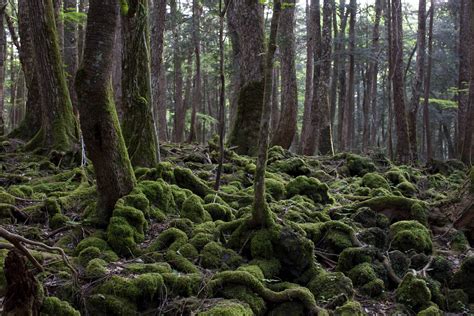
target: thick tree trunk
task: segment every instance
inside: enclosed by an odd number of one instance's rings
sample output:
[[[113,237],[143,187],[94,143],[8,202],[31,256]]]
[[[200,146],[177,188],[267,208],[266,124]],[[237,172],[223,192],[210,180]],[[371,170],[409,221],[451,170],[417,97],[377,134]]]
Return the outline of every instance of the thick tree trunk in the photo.
[[[230,2],[228,10],[228,24],[230,32],[236,36],[231,36],[232,46],[238,46],[239,74],[238,104],[234,122],[230,133],[228,142],[232,146],[237,146],[236,151],[240,154],[256,155],[257,151],[257,146],[260,121],[262,114],[264,87],[264,32],[263,7],[259,0],[234,0]]]
[[[426,0],[419,0],[418,24],[417,41],[416,70],[412,85],[412,93],[408,118],[408,122],[410,141],[412,160],[415,161],[418,159],[417,133],[417,120],[420,98],[422,91],[422,86],[424,78],[426,41],[425,42],[426,32]]]
[[[151,105],[150,59],[149,51],[147,13],[148,9],[147,0],[130,0],[128,4],[128,10],[122,13],[123,52],[122,69],[123,121],[122,122],[123,134],[128,150],[129,155],[133,166],[141,166],[150,167],[155,165],[158,161],[157,142],[155,131]]]
[[[470,16],[469,7],[469,0],[460,0],[460,7],[459,42],[459,49],[458,47],[459,60],[458,95],[458,129],[456,145],[459,159],[463,148],[463,144],[466,127],[466,122],[469,105],[468,97],[469,93],[469,49],[469,20]]]
[[[120,122],[122,121],[123,115],[123,104],[122,100],[123,96],[122,83],[122,64],[123,42],[122,25],[121,21],[123,15],[119,14],[115,31],[115,41],[113,54],[112,69],[112,82],[114,97],[115,105]]]
[[[348,17],[350,10],[345,9],[346,4],[345,0],[341,0],[339,6],[341,23],[340,26],[339,38],[337,40],[335,48],[335,56],[339,56],[338,60],[340,64],[338,73],[337,78],[339,88],[338,95],[338,111],[337,138],[338,147],[341,151],[345,149],[343,135],[344,137],[345,124],[346,118],[345,118],[347,94],[346,80],[347,74],[346,60],[347,60],[345,47],[345,39],[346,29]]]
[[[281,14],[279,32],[279,47],[281,58],[281,115],[280,113],[278,128],[273,136],[272,145],[279,145],[286,149],[290,148],[296,132],[297,126],[298,100],[296,69],[295,56],[296,52],[295,35],[295,0],[284,2],[288,5],[284,7]]]
[[[151,64],[152,86],[152,92],[153,106],[157,115],[156,119],[158,124],[159,137],[160,141],[168,141],[167,124],[166,115],[167,111],[166,106],[166,80],[165,69],[163,63],[164,34],[165,28],[166,6],[166,0],[159,0],[157,1],[149,1],[152,5],[151,19],[150,23],[151,27]]]
[[[273,221],[270,210],[266,202],[265,195],[265,177],[268,153],[269,135],[269,127],[271,112],[272,75],[274,54],[276,49],[276,39],[278,31],[281,9],[281,4],[280,0],[274,0],[273,13],[270,30],[270,34],[268,46],[268,50],[265,55],[264,82],[264,86],[263,109],[260,124],[258,144],[258,154],[256,166],[254,185],[254,190],[255,194],[252,215],[252,224],[255,226],[267,227],[272,225]]]
[[[34,55],[34,62],[38,78],[39,91],[41,96],[42,116],[42,123],[41,128],[27,146],[28,149],[34,149],[39,148],[49,150],[53,149],[61,151],[70,151],[76,143],[77,139],[77,127],[68,90],[64,72],[54,17],[53,6],[51,0],[30,0],[26,2],[28,10],[28,19],[31,33],[33,34],[32,39]]]
[[[71,97],[71,100],[74,108],[78,107],[77,106],[77,96],[75,92],[74,85],[74,80],[76,73],[78,65],[78,57],[77,34],[77,24],[73,21],[67,19],[64,23],[64,48],[63,53],[66,70],[68,85]],[[77,12],[77,0],[64,0],[64,12]]]
[[[314,36],[314,52],[313,56],[314,62],[314,66],[312,84],[313,84],[312,91],[311,108],[309,126],[306,127],[304,136],[303,143],[303,154],[308,155],[313,155],[316,149],[318,138],[318,126],[315,121],[314,117],[318,115],[317,113],[319,105],[318,92],[320,81],[321,70],[322,62],[321,57],[322,49],[321,40],[320,1],[318,0],[313,0],[311,4],[312,8],[312,16],[314,28],[313,30]]]
[[[111,76],[113,50],[116,24],[119,10],[119,6],[117,0],[91,0],[87,28],[83,63],[78,73],[76,82],[82,131],[88,155],[93,163],[96,176],[99,195],[99,202],[97,206],[97,212],[99,224],[107,225],[117,199],[127,194],[134,188],[135,178],[121,131],[113,100]]]
[[[330,94],[331,60],[332,40],[331,35],[332,29],[332,4],[333,0],[324,0],[323,11],[322,39],[321,42],[322,46],[321,53],[321,69],[320,80],[318,86],[317,98],[319,101],[319,107],[313,119],[316,118],[318,122],[313,122],[313,126],[317,126],[318,129],[316,133],[319,137],[318,142],[318,150],[321,155],[333,155],[334,153],[332,134],[331,119],[330,113],[331,113],[330,102],[329,98]]]
[[[200,5],[197,0],[193,0],[193,11],[192,32],[194,51],[196,72],[195,73],[193,95],[191,118],[190,131],[188,139],[189,142],[194,142],[198,140],[198,129],[197,114],[198,110],[202,108],[202,97],[201,92],[202,88],[201,79],[201,64],[200,31],[200,19],[201,9]]]
[[[354,105],[355,90],[354,92],[355,84],[355,32],[357,3],[356,0],[351,0],[349,7],[350,16],[349,29],[349,58],[348,79],[344,109],[343,126],[341,138],[342,144],[342,150],[348,150],[352,149],[354,134],[354,111],[355,103]]]
[[[376,0],[375,7],[375,18],[373,31],[372,38],[372,47],[373,61],[371,62],[370,79],[370,91],[371,95],[370,102],[370,106],[372,117],[372,121],[370,135],[370,140],[369,144],[373,147],[377,146],[376,145],[376,137],[378,129],[377,126],[378,119],[377,110],[377,88],[379,65],[378,61],[380,56],[380,46],[379,42],[380,34],[380,22],[383,8],[382,0]]]
[[[64,24],[62,16],[63,4],[63,0],[51,0],[53,1],[54,13],[55,20],[58,37],[58,43],[62,54],[64,47]]]
[[[307,26],[306,39],[307,44],[306,57],[305,94],[304,105],[303,121],[299,146],[297,151],[301,154],[303,153],[305,144],[304,142],[307,136],[310,132],[311,120],[311,106],[312,104],[313,92],[314,52],[314,27],[314,15],[313,11],[315,8],[312,4],[310,5],[308,4],[308,0],[306,0],[306,28]]]
[[[6,6],[6,1],[2,0],[0,3],[0,62],[0,135],[3,135],[5,132],[5,122],[3,117],[4,109],[4,101],[5,97],[4,92],[5,70],[6,50],[6,34],[4,24],[4,14]]]
[[[470,59],[470,64],[469,77],[470,81],[469,88],[469,107],[467,112],[464,139],[461,154],[461,159],[464,163],[468,164],[472,164],[472,157],[471,157],[473,142],[474,124],[471,123],[474,122],[474,37],[474,3],[470,1],[468,7],[470,13],[469,20],[469,29],[470,35],[465,39],[470,39],[469,45]]]
[[[396,157],[399,162],[406,163],[411,160],[410,150],[410,146],[406,113],[404,90],[403,63],[403,41],[402,18],[401,0],[392,0],[392,25],[393,29],[392,36],[392,42],[393,52],[391,61],[393,69],[393,75],[392,79],[395,121],[397,139],[396,152]]]

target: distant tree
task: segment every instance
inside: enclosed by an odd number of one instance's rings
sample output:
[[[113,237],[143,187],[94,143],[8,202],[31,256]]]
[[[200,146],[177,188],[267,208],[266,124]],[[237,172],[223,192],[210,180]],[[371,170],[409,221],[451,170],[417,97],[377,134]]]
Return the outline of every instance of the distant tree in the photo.
[[[77,75],[76,84],[81,124],[84,140],[89,158],[92,160],[97,180],[97,188],[99,195],[99,201],[97,207],[98,224],[107,225],[117,200],[131,191],[135,184],[135,178],[121,131],[113,99],[111,76],[112,70],[112,61],[115,32],[119,10],[118,0],[91,0],[88,17],[83,61]]]
[[[78,56],[77,35],[78,37],[77,28],[77,22],[72,18],[66,18],[64,22],[64,46],[63,53],[67,76],[67,80],[73,106],[75,107],[77,104],[77,98],[74,87],[74,80],[76,73],[78,65]],[[64,12],[67,14],[71,14],[77,13],[77,0],[64,0],[63,4],[64,8]]]
[[[458,90],[458,126],[457,149],[458,156],[461,158],[461,153],[463,149],[463,144],[465,137],[467,113],[469,106],[468,96],[469,94],[469,70],[470,64],[469,57],[469,41],[465,39],[469,38],[469,20],[470,16],[469,7],[469,0],[460,0],[459,13],[459,38],[458,51],[459,57]]]
[[[5,124],[3,116],[4,110],[4,88],[5,74],[6,40],[6,34],[4,24],[4,18],[5,10],[7,5],[6,1],[2,0],[0,3],[0,135],[3,135],[5,132]]]

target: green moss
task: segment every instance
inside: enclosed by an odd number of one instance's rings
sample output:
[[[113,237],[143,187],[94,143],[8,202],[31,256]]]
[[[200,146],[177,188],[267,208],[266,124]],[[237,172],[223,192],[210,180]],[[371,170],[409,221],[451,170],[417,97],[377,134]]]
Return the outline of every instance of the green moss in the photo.
[[[61,208],[59,204],[57,199],[56,199],[49,198],[44,201],[42,208],[43,211],[50,216],[52,216],[56,214],[60,214],[61,212]]]
[[[250,247],[251,253],[252,258],[269,259],[273,258],[273,250],[272,241],[278,236],[277,232],[270,229],[261,229],[263,230],[258,230],[252,238],[250,243]]]
[[[167,290],[170,295],[175,296],[180,296],[185,297],[196,296],[202,287],[202,278],[200,274],[196,273],[189,274],[169,273],[163,273],[162,276]]]
[[[418,191],[416,186],[410,182],[406,181],[404,181],[400,183],[395,187],[406,197],[412,197],[416,195],[417,191]]]
[[[75,309],[66,301],[62,301],[56,297],[46,297],[43,302],[41,309],[41,314],[44,315],[57,316],[55,315],[70,316],[80,316],[80,312]]]
[[[397,185],[402,182],[407,181],[408,176],[409,175],[405,173],[398,168],[393,168],[391,169],[385,173],[385,176],[392,184]]]
[[[0,203],[0,219],[9,219],[14,217],[12,215],[15,209],[15,206],[10,204],[2,203]]]
[[[16,197],[21,198],[26,198],[31,197],[34,191],[33,191],[32,187],[25,185],[13,185],[15,186],[10,186],[8,189],[8,193]]]
[[[203,249],[205,245],[214,240],[214,236],[212,234],[204,233],[197,233],[190,239],[190,243],[199,251]]]
[[[258,265],[254,265],[253,264],[249,265],[243,265],[241,266],[236,270],[241,271],[245,271],[249,273],[259,280],[263,280],[265,276],[264,275],[261,269]]]
[[[412,273],[408,273],[403,279],[399,285],[396,291],[396,299],[398,303],[401,303],[407,306],[411,309],[415,311],[419,311],[428,306],[430,302],[431,298],[431,293],[425,281],[421,279],[416,278]]]
[[[436,306],[431,306],[421,311],[416,315],[418,316],[442,316],[445,314]]]
[[[269,166],[271,170],[273,170],[290,175],[294,177],[303,175],[308,176],[311,174],[311,170],[304,160],[298,157],[293,157],[286,159],[277,161],[273,163]]]
[[[390,187],[387,181],[384,177],[377,173],[368,173],[363,176],[362,181],[362,185],[364,186],[372,189],[381,188],[388,190],[390,189]]]
[[[356,301],[347,301],[343,306],[337,307],[334,314],[337,316],[361,316],[365,315],[365,314],[360,303]]]
[[[86,267],[89,262],[93,259],[98,258],[100,258],[102,253],[100,249],[96,247],[91,246],[82,250],[79,254],[78,258],[79,262],[82,266]]]
[[[346,158],[346,166],[351,176],[362,176],[367,173],[376,171],[375,170],[375,166],[372,161],[368,158],[353,154],[348,154]]]
[[[331,204],[334,202],[333,198],[329,195],[328,190],[328,186],[322,183],[315,178],[309,178],[305,176],[299,176],[288,183],[286,189],[287,189],[288,199],[296,195],[305,195],[312,199],[316,203],[327,204]]]
[[[232,212],[231,208],[223,204],[213,203],[208,204],[204,205],[205,210],[211,215],[213,221],[220,220],[226,221],[230,221],[234,219],[235,217]]]
[[[49,224],[51,229],[57,229],[64,226],[70,221],[69,217],[66,216],[62,214],[56,214],[50,219],[50,223]]]
[[[265,278],[270,279],[275,278],[279,273],[281,269],[281,265],[279,260],[275,258],[273,258],[268,260],[260,259],[255,259],[251,261],[250,262],[251,265],[257,265],[260,269],[264,275]]]
[[[391,244],[393,249],[396,249],[404,252],[408,252],[410,250],[414,250],[417,252],[422,252],[428,254],[432,252],[432,243],[429,230],[418,222],[416,221],[402,221],[395,223],[390,226]]]
[[[338,272],[330,273],[323,271],[317,275],[308,283],[307,287],[313,294],[315,298],[318,303],[326,303],[330,302],[338,296],[342,294],[348,298],[352,298],[354,294],[353,288],[352,281],[348,278],[342,273]]]
[[[193,174],[191,170],[183,168],[177,167],[174,170],[174,176],[176,183],[179,187],[191,190],[195,194],[203,198],[208,194],[212,193],[212,191],[203,181]]]
[[[179,254],[190,260],[195,260],[199,256],[199,252],[198,251],[192,244],[188,243],[186,243],[178,249]]]
[[[374,248],[363,248],[357,247],[359,248],[346,248],[339,256],[337,267],[337,271],[341,271],[343,272],[350,271],[354,267],[362,263],[372,263],[374,257],[376,253]]]
[[[449,290],[446,297],[448,310],[449,312],[460,313],[467,309],[469,302],[469,298],[468,296],[463,290],[459,289],[455,289],[453,290]]]
[[[167,263],[161,262],[158,262],[154,263],[148,263],[150,264],[142,263],[132,263],[128,264],[124,267],[126,271],[137,274],[150,273],[159,273],[161,274],[166,273],[170,273],[172,270],[171,266]]]
[[[444,284],[448,282],[449,281],[453,274],[451,262],[447,259],[441,256],[435,256],[432,261],[430,267],[429,275],[435,280],[436,280]]]
[[[279,200],[283,199],[286,195],[286,189],[284,183],[281,181],[273,179],[266,179],[265,181],[265,185],[266,193],[273,197],[275,200]]]
[[[198,316],[252,316],[253,314],[252,310],[247,304],[239,303],[232,301],[228,300],[224,300],[217,303],[217,304],[205,311],[197,313]]]
[[[296,302],[287,302],[280,304],[271,310],[269,311],[268,315],[275,316],[285,316],[289,315],[296,316],[304,316],[305,314],[304,306],[300,303]]]
[[[469,243],[466,237],[462,231],[456,231],[456,233],[451,237],[450,246],[451,244],[451,249],[458,252],[462,252],[469,248]]]
[[[241,257],[231,249],[225,248],[216,242],[209,242],[203,249],[200,254],[202,266],[206,268],[215,269],[219,268],[222,266],[228,268],[237,267],[241,262]]]
[[[92,315],[105,315],[122,316],[137,315],[137,309],[135,304],[126,299],[112,295],[106,294],[94,294],[86,297],[86,305],[88,312]]]
[[[357,203],[355,207],[357,209],[361,207],[369,207],[376,212],[381,212],[388,216],[393,220],[401,220],[414,219],[418,220],[423,223],[427,222],[426,221],[426,208],[424,203],[420,201],[415,199],[411,199],[399,196],[385,196],[381,197],[375,197],[365,201]]]
[[[377,275],[372,267],[373,266],[369,263],[365,262],[356,266],[349,271],[347,275],[352,281],[354,285],[354,286],[358,287],[366,284],[376,279]]]
[[[265,313],[266,307],[265,301],[258,295],[251,290],[246,287],[242,285],[229,285],[225,287],[220,291],[223,297],[228,298],[236,299],[249,305],[254,315],[261,315]]]
[[[158,235],[158,236],[148,248],[149,251],[158,251],[166,249],[172,247],[176,249],[187,242],[188,238],[186,234],[182,231],[176,228],[169,228]]]
[[[168,184],[161,179],[154,181],[143,181],[138,184],[138,188],[144,194],[151,204],[155,206],[161,211],[165,213],[175,213],[176,204],[174,198],[173,191],[169,184]],[[125,205],[130,205],[129,203]]]
[[[0,203],[5,204],[15,204],[15,197],[12,195],[6,192],[0,192]]]
[[[201,223],[205,221],[205,210],[203,206],[202,205],[202,200],[196,195],[192,195],[186,199],[183,204],[181,214],[182,217],[190,219],[192,222],[197,223]]]
[[[474,302],[474,287],[472,286],[474,283],[474,256],[467,257],[462,263],[460,270],[454,274],[451,284],[451,288],[458,288],[463,290],[467,294],[469,298],[469,302]]]
[[[8,250],[4,249],[0,249],[0,296],[4,296],[5,294],[7,283],[6,278],[4,272],[4,263],[6,256],[7,258]]]
[[[107,262],[102,259],[98,258],[89,261],[86,268],[85,273],[86,278],[91,279],[95,279],[103,277],[107,274],[107,270],[106,265],[107,267]]]
[[[383,293],[385,289],[384,281],[378,278],[377,278],[365,284],[359,288],[360,292],[365,295],[376,298],[376,297],[380,297]]]
[[[110,250],[110,248],[106,241],[102,239],[95,237],[87,237],[79,242],[75,249],[75,253],[78,254],[84,249],[92,246],[97,248],[101,250],[101,251]]]

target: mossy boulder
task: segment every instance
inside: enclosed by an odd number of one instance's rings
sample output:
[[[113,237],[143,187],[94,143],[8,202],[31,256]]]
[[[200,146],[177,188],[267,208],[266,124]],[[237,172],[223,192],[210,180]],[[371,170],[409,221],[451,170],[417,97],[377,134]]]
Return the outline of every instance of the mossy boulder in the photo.
[[[198,316],[252,316],[253,314],[252,310],[247,304],[235,301],[229,300],[224,300],[217,302],[218,303],[205,311],[197,313]]]
[[[396,186],[396,189],[400,191],[404,197],[411,197],[415,196],[418,191],[417,187],[413,184],[412,183],[407,181],[403,181]]]
[[[216,203],[211,203],[204,205],[204,209],[209,213],[212,218],[213,221],[221,220],[224,221],[230,221],[234,219],[235,217],[230,207],[224,204]]]
[[[204,198],[207,194],[212,193],[212,190],[198,177],[194,175],[190,169],[180,168],[182,167],[176,167],[174,170],[174,176],[176,183],[179,187],[187,189],[191,191],[195,194],[202,198]]]
[[[405,305],[411,309],[415,311],[420,311],[429,306],[431,299],[431,293],[425,281],[416,277],[412,273],[408,273],[403,279],[399,285],[396,291],[396,298],[397,302]]]
[[[362,176],[370,172],[374,172],[376,168],[375,169],[375,164],[372,162],[370,158],[357,155],[353,154],[348,154],[346,158],[346,166],[348,171],[351,176]]]
[[[272,163],[269,167],[273,170],[290,175],[294,177],[305,175],[307,176],[310,175],[311,171],[310,167],[306,164],[304,160],[298,157],[293,157],[288,159],[282,160]]]
[[[328,303],[332,301],[341,295],[345,295],[345,300],[340,303],[343,304],[347,299],[351,299],[353,297],[354,293],[352,281],[342,273],[338,272],[331,273],[329,272],[322,271],[310,280],[306,287],[312,292],[316,300],[319,304]]]
[[[407,181],[408,176],[409,175],[398,168],[393,168],[391,169],[385,173],[385,177],[394,185],[397,185],[403,182]]]
[[[43,301],[41,308],[41,315],[55,316],[59,315],[64,316],[81,316],[80,312],[75,309],[67,302],[63,301],[56,297],[46,297]]]
[[[457,313],[461,313],[466,310],[469,304],[469,298],[468,296],[463,290],[459,289],[455,289],[453,290],[449,290],[446,296],[448,311],[451,312]]]
[[[110,250],[108,243],[104,240],[100,238],[91,236],[91,237],[84,238],[84,239],[79,242],[75,249],[75,253],[78,254],[83,250],[86,248],[91,247],[95,247],[102,251],[109,250]]]
[[[173,191],[170,185],[162,180],[163,179],[159,179],[155,181],[143,181],[138,184],[137,188],[142,194],[125,197],[125,204],[132,206],[145,212],[147,208],[146,206],[146,202],[143,198],[145,196],[149,203],[157,207],[158,209],[166,214],[169,213],[175,213],[176,204],[174,198]],[[139,201],[141,205],[137,205]],[[131,200],[134,199],[135,201]]]
[[[268,178],[270,179],[266,179],[265,184],[265,186],[266,192],[276,200],[280,200],[284,198],[286,195],[286,191],[285,184],[281,181],[274,179]]]
[[[193,194],[184,201],[181,212],[181,216],[190,220],[195,223],[203,223],[206,219],[206,213],[208,214],[204,208],[202,204],[202,200],[198,196]]]
[[[381,175],[377,173],[366,173],[362,178],[362,185],[364,186],[372,189],[381,188],[388,190],[390,189],[390,187],[386,179]]]
[[[416,315],[418,316],[442,316],[445,314],[436,306],[431,306],[421,311]]]
[[[240,264],[242,259],[236,252],[231,249],[226,248],[216,242],[209,242],[202,250],[200,255],[201,259],[202,266],[206,268],[215,269],[222,267],[227,269],[232,268],[236,268]]]
[[[342,306],[336,308],[334,315],[337,316],[361,316],[366,315],[364,312],[360,303],[356,301],[348,301]]]
[[[413,220],[411,221],[402,221],[395,223],[390,226],[391,244],[392,248],[403,252],[407,252],[413,250],[417,252],[422,253],[430,254],[432,251],[432,243],[430,235],[430,231],[424,226],[418,222]]]
[[[432,261],[430,266],[429,273],[428,271],[429,276],[435,280],[440,282],[443,284],[448,283],[453,274],[453,270],[452,265],[450,261],[444,257],[440,256],[435,256]]]
[[[468,295],[470,304],[474,302],[474,256],[467,257],[462,263],[460,270],[454,274],[451,284],[451,288],[457,288],[461,289]]]
[[[316,203],[327,204],[331,204],[334,202],[333,198],[329,195],[328,191],[329,189],[327,185],[322,183],[315,178],[309,178],[305,176],[298,176],[298,177],[289,182],[286,187],[288,199],[296,195],[304,195],[308,197]]]
[[[376,249],[368,247],[350,247],[352,248],[347,248],[343,250],[339,256],[338,263],[336,269],[337,271],[348,272],[354,267],[360,264],[365,263],[372,263],[375,257],[376,253]]]
[[[95,279],[103,277],[107,274],[107,270],[106,265],[107,267],[107,262],[102,259],[98,258],[96,258],[89,261],[86,268],[85,273],[86,278],[91,279]]]
[[[0,191],[0,203],[5,204],[11,204],[11,205],[15,204],[15,197],[9,193]]]
[[[289,315],[300,316],[304,316],[305,314],[304,306],[301,304],[297,302],[285,302],[281,304],[279,304],[273,308],[269,311],[268,315],[275,316],[285,316]]]

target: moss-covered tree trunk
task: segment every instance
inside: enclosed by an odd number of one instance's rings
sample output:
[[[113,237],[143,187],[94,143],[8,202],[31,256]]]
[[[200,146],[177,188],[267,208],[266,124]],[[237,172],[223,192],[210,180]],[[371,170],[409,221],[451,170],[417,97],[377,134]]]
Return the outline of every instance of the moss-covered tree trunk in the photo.
[[[64,21],[64,47],[63,51],[64,61],[66,69],[67,75],[67,80],[72,102],[74,108],[77,106],[77,98],[74,87],[74,80],[76,73],[78,65],[78,57],[77,34],[77,23],[69,18]],[[64,8],[64,12],[71,13],[77,13],[77,0],[64,0],[63,4]]]
[[[268,49],[265,56],[264,83],[264,87],[263,110],[260,122],[258,152],[254,184],[254,195],[255,193],[253,208],[251,224],[257,226],[267,227],[273,225],[273,220],[265,198],[265,177],[268,153],[269,135],[269,129],[271,114],[271,99],[273,79],[272,75],[274,54],[276,50],[276,41],[281,11],[281,4],[280,0],[274,0],[273,5],[273,14],[271,22],[269,42],[268,43]]]
[[[287,1],[281,15],[279,37],[279,44],[281,55],[281,114],[279,118],[278,128],[273,136],[272,145],[279,145],[286,149],[289,149],[293,141],[296,132],[297,124],[297,120],[298,104],[296,68],[295,57],[295,12],[296,8],[295,0]]]
[[[460,0],[459,20],[459,46],[458,50],[459,58],[458,87],[458,91],[457,95],[458,101],[458,122],[457,126],[458,130],[457,145],[457,151],[459,158],[462,151],[466,125],[467,113],[469,105],[468,100],[469,72],[469,42],[467,39],[469,36],[469,11],[468,0]]]
[[[154,166],[157,162],[157,141],[152,113],[151,100],[150,63],[147,15],[148,8],[146,0],[130,0],[127,4],[122,4],[122,23],[123,45],[122,76],[122,80],[123,120],[122,121],[123,133],[132,165],[137,166]]]
[[[33,34],[32,39],[34,58],[34,62],[38,79],[39,90],[41,99],[42,125],[40,129],[27,146],[28,149],[35,149],[67,151],[71,150],[77,141],[77,126],[75,118],[73,114],[71,102],[63,68],[63,64],[55,22],[52,0],[30,0],[25,2],[28,9],[28,19],[31,33]]]
[[[33,45],[31,35],[28,16],[28,9],[26,5],[26,0],[18,0],[18,33],[19,31],[21,45],[19,51],[19,57],[26,82],[27,94],[25,116],[18,128],[12,131],[8,136],[25,140],[31,139],[41,128],[41,100],[39,88],[38,77],[36,71],[34,59]]]
[[[262,115],[264,84],[264,30],[263,7],[259,0],[234,0],[230,2],[228,10],[228,24],[230,32],[235,35],[231,37],[233,47],[238,45],[239,82],[237,108],[235,116],[235,120],[231,129],[228,142],[232,146],[237,146],[236,151],[240,154],[256,155],[257,151],[258,133]]]
[[[84,59],[76,78],[76,85],[82,132],[88,155],[93,163],[96,175],[99,195],[99,202],[97,206],[99,224],[106,225],[116,202],[119,198],[129,193],[134,187],[135,179],[118,120],[113,99],[111,76],[115,29],[119,10],[118,0],[91,0],[85,42]]]
[[[4,110],[4,91],[5,71],[5,67],[6,45],[6,34],[4,26],[4,14],[6,6],[5,0],[1,0],[0,3],[0,135],[3,135],[5,131],[5,124],[3,116]]]

